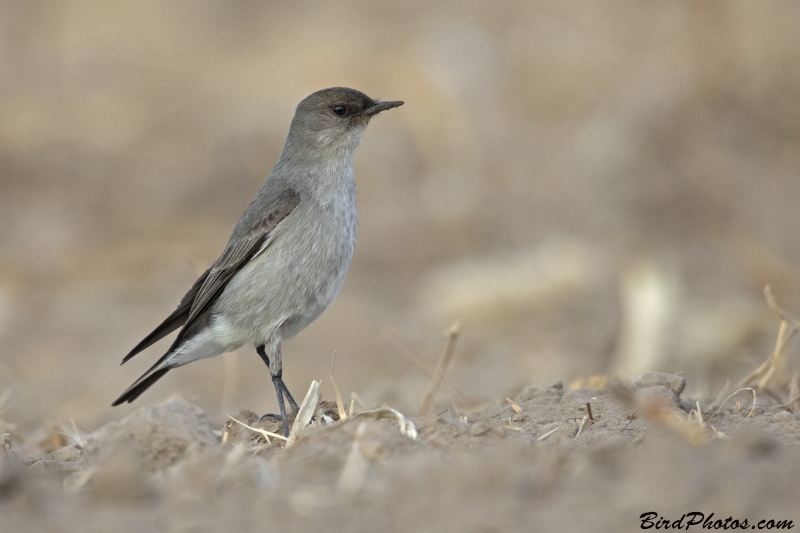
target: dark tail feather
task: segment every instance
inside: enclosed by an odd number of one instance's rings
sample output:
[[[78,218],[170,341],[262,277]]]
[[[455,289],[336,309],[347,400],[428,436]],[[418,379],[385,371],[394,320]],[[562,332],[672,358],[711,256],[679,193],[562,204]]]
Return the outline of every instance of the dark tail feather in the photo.
[[[147,348],[176,329],[184,325],[189,315],[189,309],[179,309],[162,322],[159,326],[146,337],[124,357],[121,364],[123,364],[135,355]]]
[[[142,351],[186,323],[190,315],[191,307],[194,299],[208,276],[210,268],[205,273],[198,278],[190,289],[184,296],[175,311],[171,314],[157,327],[124,357],[121,364],[123,364],[135,355]]]
[[[129,403],[133,401],[147,389],[167,373],[172,367],[156,368],[162,363],[160,361],[149,370],[134,383],[116,400],[112,404],[113,407],[125,402]]]

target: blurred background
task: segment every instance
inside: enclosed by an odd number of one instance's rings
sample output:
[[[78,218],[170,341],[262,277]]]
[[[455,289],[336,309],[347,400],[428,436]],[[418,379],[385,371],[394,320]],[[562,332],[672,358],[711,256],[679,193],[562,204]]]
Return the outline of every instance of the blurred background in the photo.
[[[800,3],[732,1],[677,2],[392,2],[384,0],[302,3],[238,1],[107,2],[66,0],[0,1],[0,390],[6,419],[27,426],[70,420],[91,429],[132,409],[178,393],[203,407],[216,423],[241,408],[273,413],[277,406],[267,369],[250,347],[173,371],[131,406],[112,409],[109,404],[168,348],[167,339],[119,368],[121,357],[168,314],[198,275],[220,254],[234,225],[271,169],[281,149],[296,104],[311,92],[330,86],[352,86],[376,98],[405,100],[406,106],[373,120],[356,155],[360,226],[356,254],[344,289],[335,304],[302,334],[284,345],[286,383],[301,398],[311,379],[324,379],[323,396],[333,396],[328,378],[333,351],[337,352],[335,377],[345,397],[353,390],[367,404],[385,403],[414,414],[430,378],[411,359],[434,366],[446,343],[445,330],[458,319],[463,325],[448,378],[458,392],[438,399],[440,409],[511,396],[523,386],[604,374],[633,378],[644,370],[683,371],[693,395],[715,395],[727,379],[738,381],[771,353],[778,327],[761,294],[768,282],[781,306],[800,317]]]

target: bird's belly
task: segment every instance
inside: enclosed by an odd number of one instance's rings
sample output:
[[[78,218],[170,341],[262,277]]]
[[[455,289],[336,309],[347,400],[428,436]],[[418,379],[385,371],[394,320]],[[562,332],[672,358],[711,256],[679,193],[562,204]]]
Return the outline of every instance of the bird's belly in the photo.
[[[338,294],[344,282],[354,250],[355,240],[355,227],[342,224],[320,224],[313,227],[301,227],[294,231],[288,231],[276,238],[275,242],[255,258],[232,279],[223,296],[236,294],[236,298],[223,298],[227,314],[238,330],[252,342],[268,342],[276,337],[287,338],[294,336],[320,315],[332,302]],[[330,231],[332,227],[340,230]]]

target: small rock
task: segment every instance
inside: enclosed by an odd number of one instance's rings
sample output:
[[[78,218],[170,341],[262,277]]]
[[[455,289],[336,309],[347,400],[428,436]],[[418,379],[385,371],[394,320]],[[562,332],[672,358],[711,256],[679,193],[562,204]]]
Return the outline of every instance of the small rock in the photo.
[[[237,444],[247,444],[255,435],[252,431],[246,428],[239,423],[245,424],[252,427],[258,422],[259,416],[254,412],[247,410],[240,410],[234,418],[235,420],[228,419],[223,426],[223,432],[228,443]]]
[[[640,389],[658,386],[662,386],[671,390],[676,397],[679,397],[685,388],[686,382],[685,378],[676,374],[672,374],[653,372],[646,372],[634,381],[635,386]]]
[[[497,438],[505,438],[506,434],[506,429],[502,426],[495,426],[490,429],[489,434]]]
[[[770,420],[774,423],[784,423],[791,422],[795,420],[795,416],[791,413],[787,411],[783,411],[775,413]]]
[[[55,470],[63,472],[73,472],[82,469],[85,465],[82,459],[83,452],[80,446],[74,445],[66,445],[38,459],[34,464],[43,470]]]
[[[677,406],[677,398],[673,391],[665,386],[659,385],[655,385],[644,388],[638,389],[634,391],[634,396],[637,403],[641,403],[647,405],[662,405]]]
[[[560,380],[554,383],[545,389],[541,389],[534,386],[525,387],[515,398],[515,403],[520,404],[535,399],[539,399],[551,397],[556,401],[560,400],[560,399],[564,393],[563,384]]]
[[[485,421],[479,421],[474,423],[470,426],[469,433],[472,436],[479,436],[485,434],[491,429]]]
[[[522,403],[531,399],[537,395],[538,388],[532,385],[531,385],[524,388],[515,398],[515,403]]]
[[[53,454],[53,459],[59,463],[80,461],[82,455],[82,451],[80,447],[75,445],[69,445],[56,450]]]
[[[447,424],[447,425],[453,428],[453,433],[454,437],[459,437],[469,432],[470,428],[470,424],[459,419],[455,419]]]

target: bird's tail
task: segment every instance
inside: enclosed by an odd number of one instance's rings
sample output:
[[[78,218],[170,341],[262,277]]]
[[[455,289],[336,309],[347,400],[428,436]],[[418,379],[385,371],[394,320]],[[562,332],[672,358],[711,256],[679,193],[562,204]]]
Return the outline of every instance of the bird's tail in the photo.
[[[128,402],[129,403],[133,401],[147,389],[174,367],[165,364],[164,358],[162,358],[126,390],[122,394],[119,398],[112,403],[112,406],[116,406],[122,403]]]

